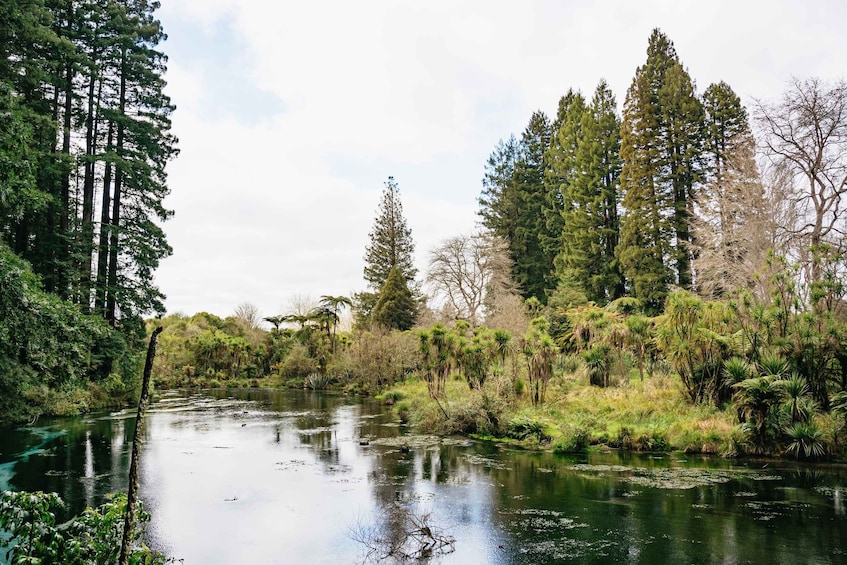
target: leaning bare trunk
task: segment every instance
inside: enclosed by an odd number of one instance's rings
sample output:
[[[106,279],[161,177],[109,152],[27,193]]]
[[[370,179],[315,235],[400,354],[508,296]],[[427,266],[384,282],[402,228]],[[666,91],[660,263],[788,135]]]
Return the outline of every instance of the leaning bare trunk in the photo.
[[[123,533],[119,561],[119,565],[128,565],[130,547],[135,526],[138,484],[138,471],[144,419],[149,397],[149,386],[158,337],[163,328],[159,326],[153,331],[150,340],[145,364],[132,448],[128,490]]]

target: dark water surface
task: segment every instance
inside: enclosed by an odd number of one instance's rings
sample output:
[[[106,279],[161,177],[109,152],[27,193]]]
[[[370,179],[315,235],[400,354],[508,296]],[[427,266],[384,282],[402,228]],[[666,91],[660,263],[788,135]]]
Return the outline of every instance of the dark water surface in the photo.
[[[362,563],[365,552],[355,533],[380,526],[386,508],[399,501],[419,512],[432,512],[432,523],[456,538],[455,552],[430,561],[436,563],[485,564],[527,563],[847,563],[847,472],[841,467],[736,462],[671,454],[648,456],[614,453],[570,457],[506,450],[484,443],[412,435],[375,401],[304,391],[250,390],[163,394],[148,413],[143,454],[141,496],[154,519],[149,531],[153,546],[191,565],[226,564]],[[45,490],[58,492],[75,513],[85,506],[101,504],[108,493],[125,489],[134,412],[125,411],[43,422],[43,427],[0,431],[0,490]]]

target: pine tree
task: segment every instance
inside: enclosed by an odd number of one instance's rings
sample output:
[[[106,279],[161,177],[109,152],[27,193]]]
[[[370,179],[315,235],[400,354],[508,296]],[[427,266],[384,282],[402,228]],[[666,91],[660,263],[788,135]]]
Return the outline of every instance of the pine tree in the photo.
[[[621,220],[621,240],[616,252],[624,272],[632,287],[633,294],[654,310],[661,308],[669,284],[675,283],[689,288],[692,281],[689,244],[691,239],[689,225],[692,215],[696,189],[702,178],[702,153],[703,111],[690,78],[680,63],[673,45],[667,37],[658,30],[654,30],[649,41],[646,64],[638,68],[625,102],[621,130],[621,187],[625,212]]]
[[[553,257],[554,265],[550,287],[560,286],[562,279],[560,256],[566,243],[564,239],[565,222],[574,205],[570,189],[576,173],[576,153],[582,137],[582,118],[586,108],[585,100],[582,94],[571,89],[559,101],[557,117],[554,123],[555,130],[545,156],[547,167],[545,174],[545,206],[543,211],[546,228],[542,242],[542,246],[546,254]]]
[[[478,212],[482,219],[482,224],[496,236],[507,242],[511,253],[516,236],[517,220],[519,212],[518,191],[516,184],[515,169],[520,149],[520,144],[513,134],[506,141],[500,140],[485,165],[485,172],[482,183],[483,190],[478,200],[480,207]]]
[[[511,246],[511,258],[513,262],[513,276],[526,298],[533,297],[546,304],[547,292],[551,278],[554,256],[546,251],[543,242],[549,239],[544,213],[546,196],[545,185],[545,176],[547,165],[545,155],[549,147],[552,134],[552,127],[549,119],[542,111],[535,111],[521,137],[521,148],[515,166],[515,183],[517,190],[518,212],[514,239]]]
[[[380,290],[378,300],[373,310],[372,317],[374,322],[386,328],[404,331],[409,329],[413,326],[416,315],[416,302],[404,276],[401,270],[397,265],[390,269],[387,279]]]
[[[546,301],[546,290],[550,285],[554,255],[547,253],[544,243],[551,238],[545,221],[546,196],[545,179],[547,164],[545,154],[549,148],[552,131],[549,119],[543,112],[537,111],[532,116],[519,141],[512,136],[506,142],[500,141],[488,161],[483,182],[483,191],[479,200],[482,222],[493,234],[506,242],[513,265],[512,275],[525,297],[535,297],[542,302]]]
[[[139,328],[142,314],[162,310],[162,296],[151,280],[160,259],[171,253],[159,224],[171,215],[161,204],[167,193],[165,166],[176,153],[176,141],[170,133],[171,101],[163,94],[166,57],[156,47],[165,36],[154,15],[159,3],[146,0],[28,0],[16,3],[0,0],[0,96],[12,113],[22,119],[9,120],[9,129],[0,132],[0,154],[12,142],[16,154],[15,182],[4,184],[15,192],[0,205],[0,234],[18,254],[27,259],[43,280],[46,289],[76,303],[82,311],[96,310],[117,326]],[[97,191],[103,196],[95,203]]]
[[[624,294],[623,282],[614,253],[619,239],[618,199],[620,167],[620,121],[617,115],[615,99],[604,80],[596,88],[590,107],[582,107],[579,115],[568,118],[565,123],[579,118],[579,132],[572,158],[571,177],[565,192],[569,205],[562,213],[561,251],[556,260],[560,281],[575,282],[590,301],[605,303]]]
[[[414,243],[411,232],[406,223],[400,198],[399,188],[393,177],[389,176],[382,194],[382,198],[373,228],[369,235],[370,243],[366,249],[365,258],[364,277],[372,289],[378,292],[386,282],[392,269],[396,267],[410,288],[416,288],[415,279],[418,270],[414,267]]]

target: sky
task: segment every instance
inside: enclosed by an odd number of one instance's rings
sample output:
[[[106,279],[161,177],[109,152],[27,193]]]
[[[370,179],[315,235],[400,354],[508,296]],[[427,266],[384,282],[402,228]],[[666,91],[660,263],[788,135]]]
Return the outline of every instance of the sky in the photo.
[[[840,0],[792,1],[565,1],[437,0],[417,1],[163,0],[158,15],[169,38],[159,46],[169,57],[166,91],[178,108],[173,116],[173,132],[179,139],[180,154],[168,167],[170,194],[165,203],[176,215],[163,226],[175,253],[163,261],[155,277],[169,313],[232,315],[238,304],[253,303],[263,316],[290,313],[294,302],[364,291],[363,257],[387,177],[394,176],[416,247],[416,264],[423,275],[430,250],[448,237],[473,232],[478,226],[478,202],[485,163],[499,140],[521,133],[535,109],[554,117],[559,98],[571,87],[590,96],[600,79],[606,79],[621,107],[637,66],[644,64],[650,31],[658,27],[673,40],[678,54],[702,93],[711,82],[726,81],[746,103],[777,99],[793,77],[847,78],[847,3]]]

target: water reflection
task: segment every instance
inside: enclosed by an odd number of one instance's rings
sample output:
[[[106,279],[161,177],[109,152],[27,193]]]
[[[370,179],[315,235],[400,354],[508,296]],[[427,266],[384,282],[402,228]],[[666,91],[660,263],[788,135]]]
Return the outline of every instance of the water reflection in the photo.
[[[402,535],[401,526],[386,517],[398,505],[414,513],[432,514],[433,523],[457,540],[454,553],[437,558],[438,563],[653,563],[796,562],[838,562],[845,557],[845,473],[841,467],[805,467],[753,461],[745,463],[670,454],[652,457],[617,453],[572,457],[504,450],[490,444],[412,435],[375,401],[304,391],[249,390],[166,394],[150,408],[142,461],[142,497],[155,519],[149,532],[158,548],[191,564],[238,563],[359,563],[366,550],[349,535],[356,523],[382,528],[388,540]],[[100,504],[108,493],[124,489],[135,414],[121,411],[88,417],[58,420],[43,428],[0,433],[0,479],[17,489],[57,491],[76,513],[86,504]]]

